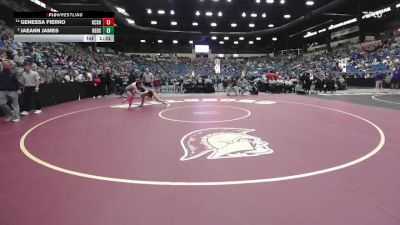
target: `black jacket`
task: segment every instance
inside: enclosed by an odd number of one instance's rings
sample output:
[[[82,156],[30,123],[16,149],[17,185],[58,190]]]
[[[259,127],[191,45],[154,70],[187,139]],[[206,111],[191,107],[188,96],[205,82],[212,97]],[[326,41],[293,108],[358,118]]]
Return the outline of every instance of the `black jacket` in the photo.
[[[0,91],[16,91],[20,89],[20,85],[16,77],[11,71],[7,70],[3,70],[0,74]]]

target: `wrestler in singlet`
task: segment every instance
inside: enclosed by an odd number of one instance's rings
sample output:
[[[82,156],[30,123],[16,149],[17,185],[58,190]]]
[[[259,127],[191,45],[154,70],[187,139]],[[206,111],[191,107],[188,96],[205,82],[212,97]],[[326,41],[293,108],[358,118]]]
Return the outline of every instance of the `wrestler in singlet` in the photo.
[[[141,105],[138,106],[141,107],[142,107],[144,103],[145,98],[153,99],[159,102],[160,102],[168,107],[171,105],[167,103],[158,96],[154,90],[146,88],[142,86],[139,88],[141,95],[142,93],[142,101]]]
[[[141,82],[139,81],[137,81],[132,83],[127,86],[126,87],[124,91],[127,96],[127,98],[123,101],[127,100],[129,104],[129,109],[130,109],[134,98],[134,94],[136,93],[141,94],[139,88],[141,88]]]

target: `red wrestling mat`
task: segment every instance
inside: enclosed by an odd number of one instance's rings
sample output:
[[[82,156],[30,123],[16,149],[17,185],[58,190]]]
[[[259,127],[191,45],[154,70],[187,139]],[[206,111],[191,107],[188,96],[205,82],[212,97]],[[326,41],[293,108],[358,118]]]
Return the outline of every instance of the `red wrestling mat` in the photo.
[[[0,123],[1,146],[0,195],[0,224],[56,224],[60,225],[81,224],[93,225],[124,224],[202,225],[207,224],[353,224],[400,224],[400,170],[398,166],[400,157],[398,133],[399,129],[398,111],[370,107],[293,95],[232,97],[199,95],[190,97],[170,98],[171,107],[155,104],[129,110],[118,99],[86,100],[46,108],[43,114],[29,116],[17,124]]]

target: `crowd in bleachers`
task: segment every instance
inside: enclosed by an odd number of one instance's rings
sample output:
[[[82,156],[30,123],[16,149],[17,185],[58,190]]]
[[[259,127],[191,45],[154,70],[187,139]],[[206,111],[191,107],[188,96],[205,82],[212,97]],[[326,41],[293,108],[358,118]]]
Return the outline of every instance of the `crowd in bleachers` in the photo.
[[[358,78],[362,79],[373,78],[377,79],[377,87],[383,87],[378,85],[382,81],[386,82],[386,87],[399,88],[399,80],[398,75],[399,71],[400,49],[400,41],[392,40],[384,43],[379,41],[354,45],[350,45],[333,50],[301,57],[298,56],[255,59],[248,61],[247,74],[253,76],[262,76],[262,74],[269,72],[278,72],[281,76],[298,77],[305,73],[309,73],[318,78],[323,80],[329,77],[334,79],[351,78]],[[345,66],[340,66],[340,60],[346,60]]]
[[[199,61],[195,62],[195,75],[204,76],[209,76],[213,74],[214,74],[215,69],[214,71],[215,66],[213,62],[207,59],[203,59],[201,60],[197,60]]]
[[[220,71],[220,75],[223,76],[241,76],[245,66],[245,61],[242,59],[223,59],[222,61],[221,59]]]
[[[147,59],[144,55],[144,57],[138,57],[132,56],[127,60],[128,70],[129,71],[142,71],[142,72],[147,68],[151,72],[154,74],[157,74],[161,76],[166,74],[164,70],[160,64],[151,59]]]
[[[185,76],[190,74],[190,59],[185,57],[182,58],[174,56],[173,57],[163,58],[157,61],[162,66],[169,76],[174,77]]]

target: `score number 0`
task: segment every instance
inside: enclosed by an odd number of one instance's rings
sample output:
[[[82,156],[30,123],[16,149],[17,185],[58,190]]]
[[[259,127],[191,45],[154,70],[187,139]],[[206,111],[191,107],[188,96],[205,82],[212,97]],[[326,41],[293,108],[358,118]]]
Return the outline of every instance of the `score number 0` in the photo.
[[[103,24],[101,25],[106,26],[114,26],[114,21],[115,23],[114,18],[103,18],[102,20]]]

